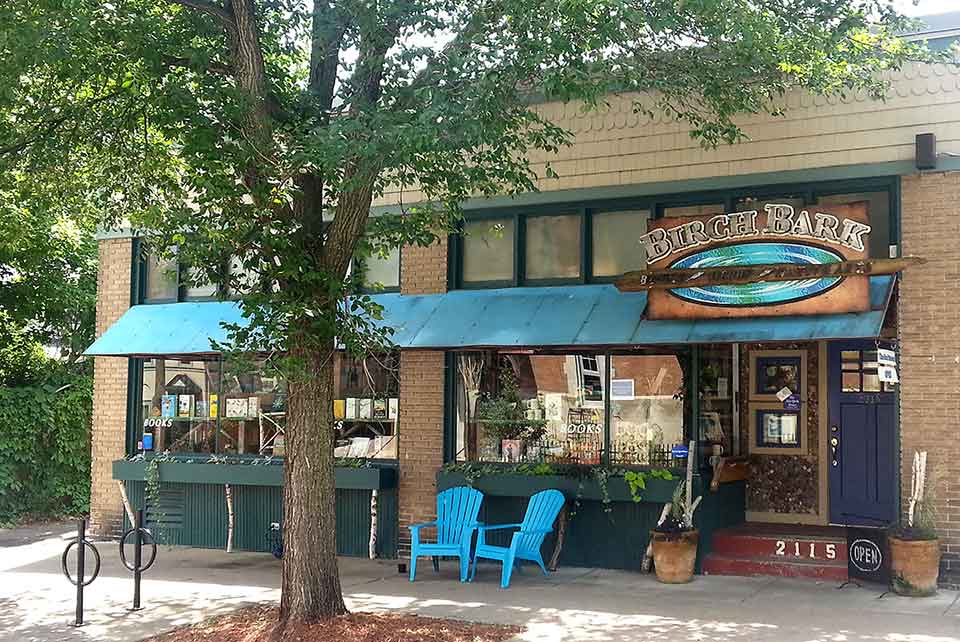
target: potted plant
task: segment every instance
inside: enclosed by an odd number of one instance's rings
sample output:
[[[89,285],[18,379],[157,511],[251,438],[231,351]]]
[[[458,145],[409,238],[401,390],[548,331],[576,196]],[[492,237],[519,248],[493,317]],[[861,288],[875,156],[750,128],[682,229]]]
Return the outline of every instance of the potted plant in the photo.
[[[934,529],[935,517],[933,504],[936,482],[927,483],[927,452],[915,453],[913,465],[912,488],[906,519],[888,538],[890,553],[891,587],[898,594],[908,596],[930,596],[936,594],[941,554],[937,535]]]
[[[507,370],[501,377],[499,395],[494,397],[486,395],[479,400],[476,413],[478,423],[482,425],[485,436],[499,445],[504,461],[520,462],[521,449],[528,444],[541,440],[545,434],[547,421],[531,417],[521,398],[519,388],[514,377]]]
[[[650,532],[655,572],[659,582],[666,583],[686,583],[691,581],[693,576],[699,538],[698,530],[693,527],[693,514],[700,502],[701,496],[691,501],[688,482],[681,482],[674,491],[668,513],[662,523]]]

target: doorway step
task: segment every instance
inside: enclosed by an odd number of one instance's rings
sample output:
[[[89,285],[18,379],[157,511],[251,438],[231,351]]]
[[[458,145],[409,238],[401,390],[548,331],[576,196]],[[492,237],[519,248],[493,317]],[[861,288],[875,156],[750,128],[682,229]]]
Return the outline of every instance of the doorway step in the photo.
[[[792,577],[831,581],[846,581],[848,555],[845,528],[835,527],[757,523],[745,523],[738,526],[715,531],[712,538],[711,552],[703,559],[702,573],[711,575]]]

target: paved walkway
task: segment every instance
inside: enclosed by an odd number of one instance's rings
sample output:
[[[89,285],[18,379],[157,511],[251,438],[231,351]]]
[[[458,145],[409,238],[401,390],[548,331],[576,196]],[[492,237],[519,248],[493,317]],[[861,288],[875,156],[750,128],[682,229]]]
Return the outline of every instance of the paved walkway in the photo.
[[[351,609],[416,612],[424,615],[526,625],[523,642],[583,641],[706,642],[776,641],[781,642],[960,642],[960,593],[945,591],[930,599],[913,599],[881,594],[881,590],[786,579],[699,577],[690,585],[662,586],[651,577],[634,573],[591,569],[564,569],[547,579],[527,569],[506,592],[498,588],[498,570],[482,566],[473,585],[456,582],[453,562],[442,565],[440,575],[423,563],[420,579],[413,585],[397,574],[395,563],[343,558],[341,565],[343,586]],[[100,577],[86,591],[86,626],[73,629],[73,588],[60,574],[59,555],[73,527],[49,525],[30,536],[0,531],[0,642],[133,641],[251,603],[279,599],[280,565],[270,555],[162,547],[155,567],[149,571],[143,585],[143,611],[127,612],[132,596],[132,579],[120,565],[114,542],[99,545],[105,562]]]

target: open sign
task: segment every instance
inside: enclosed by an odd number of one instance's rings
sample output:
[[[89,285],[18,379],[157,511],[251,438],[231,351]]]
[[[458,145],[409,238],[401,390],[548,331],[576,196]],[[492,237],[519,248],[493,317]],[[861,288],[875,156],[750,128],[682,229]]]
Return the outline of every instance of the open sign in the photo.
[[[886,530],[878,528],[868,528],[848,527],[847,531],[848,551],[848,574],[850,578],[856,578],[872,582],[885,583],[889,582],[889,566],[886,554],[886,544],[887,534]]]

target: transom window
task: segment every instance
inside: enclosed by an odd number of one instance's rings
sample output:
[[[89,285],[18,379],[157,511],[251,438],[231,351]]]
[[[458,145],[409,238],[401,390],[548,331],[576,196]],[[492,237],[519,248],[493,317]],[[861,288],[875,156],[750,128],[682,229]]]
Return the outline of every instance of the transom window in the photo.
[[[455,287],[466,288],[613,282],[624,273],[645,269],[646,257],[638,239],[647,232],[650,219],[688,217],[763,208],[768,203],[786,203],[798,208],[814,209],[863,201],[868,203],[871,229],[869,245],[871,258],[888,258],[896,242],[895,213],[896,179],[874,178],[800,185],[789,184],[589,202],[468,214],[462,232],[451,245],[455,253],[453,281]]]

